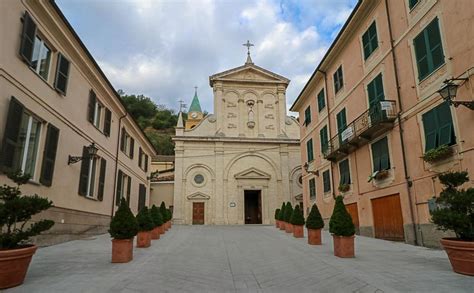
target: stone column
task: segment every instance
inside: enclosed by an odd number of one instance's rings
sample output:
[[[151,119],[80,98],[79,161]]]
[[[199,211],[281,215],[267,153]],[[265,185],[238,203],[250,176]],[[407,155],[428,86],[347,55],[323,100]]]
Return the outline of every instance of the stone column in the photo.
[[[277,95],[278,93],[278,106],[278,116],[280,117],[278,121],[278,126],[279,124],[278,131],[278,136],[283,135],[286,131],[285,121],[286,119],[286,103],[285,92],[286,90],[284,86],[278,86]]]
[[[263,130],[265,118],[264,109],[263,100],[259,99],[257,101],[257,136],[260,137],[264,137]]]
[[[184,149],[182,141],[175,141],[175,169],[174,200],[174,204],[173,219],[174,223],[179,224],[184,224],[185,218],[185,205],[183,201],[185,196],[183,188],[183,182],[184,178],[183,177],[184,167],[183,163]]]
[[[225,108],[225,104],[223,96],[223,87],[221,82],[216,82],[213,87],[214,93],[214,114],[216,118],[216,122],[217,124],[216,129],[219,133],[224,131],[224,120]]]
[[[239,136],[245,136],[246,124],[248,116],[246,112],[246,107],[245,102],[243,98],[239,98],[238,100],[239,118],[238,116],[239,123],[238,128]]]
[[[216,142],[215,149],[215,184],[214,188],[215,210],[215,224],[219,225],[224,224],[224,213],[226,205],[224,199],[225,195],[223,194],[227,192],[224,188],[224,142]]]
[[[286,144],[280,144],[280,167],[281,173],[282,185],[283,199],[287,198],[292,202],[293,202],[293,198],[291,198],[289,182],[289,160],[288,145]]]

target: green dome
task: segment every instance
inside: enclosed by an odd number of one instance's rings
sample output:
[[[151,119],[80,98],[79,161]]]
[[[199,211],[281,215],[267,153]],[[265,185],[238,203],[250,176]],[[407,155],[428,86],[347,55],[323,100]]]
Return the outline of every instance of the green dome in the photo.
[[[199,99],[197,95],[197,91],[196,91],[194,96],[190,107],[188,112],[198,112],[202,113],[202,110],[200,104]]]

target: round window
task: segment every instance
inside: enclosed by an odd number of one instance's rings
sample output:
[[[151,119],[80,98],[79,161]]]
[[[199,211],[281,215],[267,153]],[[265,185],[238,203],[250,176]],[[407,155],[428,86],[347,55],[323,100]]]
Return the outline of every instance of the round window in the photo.
[[[194,176],[194,182],[197,184],[202,184],[204,181],[204,176],[202,174],[198,174]]]
[[[302,176],[301,174],[298,178],[298,181],[301,185],[303,180],[302,177]]]

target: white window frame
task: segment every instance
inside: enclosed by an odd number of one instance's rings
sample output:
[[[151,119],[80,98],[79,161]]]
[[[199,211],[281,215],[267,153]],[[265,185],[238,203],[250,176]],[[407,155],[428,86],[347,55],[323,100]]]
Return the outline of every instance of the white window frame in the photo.
[[[43,52],[44,53],[46,47],[50,51],[50,56],[48,62],[48,67],[47,72],[45,77],[40,74],[41,64],[39,57],[37,62],[36,67],[30,66],[30,68],[34,71],[42,78],[45,80],[48,80],[50,73],[51,64],[51,60],[52,50],[42,38],[36,34],[35,39],[33,44],[33,48],[34,48],[36,43],[39,39],[40,46],[38,56],[41,56]]]
[[[97,167],[98,157],[93,157],[95,158],[90,158],[89,164],[88,177],[87,188],[86,197],[91,198],[96,198],[97,196],[98,188],[98,184],[95,183],[98,182],[97,177],[98,176]]]
[[[36,120],[35,123],[39,123],[38,138],[38,143],[40,142],[41,134],[41,121],[33,116],[31,113],[23,111],[22,115],[24,114],[28,115],[28,121],[27,132],[25,138],[25,144],[23,148],[23,151],[21,155],[21,170],[24,174],[26,168],[27,158],[28,160],[27,155],[29,150],[30,144],[31,128],[32,130],[33,121]],[[34,177],[36,172],[36,168],[38,160],[38,153],[39,147],[38,147],[35,154],[34,153],[35,159],[35,163],[33,167],[33,174],[29,174],[33,179]]]
[[[104,107],[100,102],[96,101],[95,105],[94,106],[94,116],[93,125],[100,130],[103,128],[103,118],[102,120],[103,115],[102,114]]]

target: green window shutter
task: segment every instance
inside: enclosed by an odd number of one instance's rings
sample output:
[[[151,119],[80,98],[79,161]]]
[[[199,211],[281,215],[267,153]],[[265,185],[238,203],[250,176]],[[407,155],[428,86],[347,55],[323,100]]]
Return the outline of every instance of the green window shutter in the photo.
[[[320,135],[321,149],[323,153],[327,150],[328,146],[328,137],[327,126],[324,126],[320,131]]]
[[[313,143],[312,139],[309,139],[306,144],[307,152],[307,158],[308,162],[309,162],[313,161],[314,157],[313,150]]]
[[[419,1],[420,0],[409,0],[409,9],[412,9]]]
[[[0,161],[1,168],[4,172],[15,171],[19,166],[19,135],[20,127],[22,116],[24,109],[23,105],[15,98],[11,97],[4,134],[1,154]]]
[[[346,109],[344,108],[337,114],[336,119],[337,117],[337,121],[338,131],[340,135],[343,131],[344,131],[347,126],[346,113]]]
[[[370,41],[372,52],[378,47],[378,41],[377,30],[375,20],[369,28],[370,37]]]
[[[436,108],[436,111],[438,123],[438,146],[445,145],[451,145],[455,143],[454,130],[451,113],[449,104],[448,102],[444,102]]]
[[[329,192],[331,190],[330,183],[330,177],[329,170],[327,170],[323,172],[323,184],[324,192]]]
[[[89,93],[88,112],[88,121],[91,123],[95,122],[94,121],[95,111],[95,107],[97,100],[97,99],[96,95],[92,89],[91,89]]]
[[[375,91],[376,97],[377,102],[382,101],[385,99],[384,93],[383,82],[382,74],[380,73],[374,80],[375,87]]]
[[[148,172],[148,162],[149,158],[148,155],[145,154],[145,172]]]
[[[323,110],[325,107],[325,96],[324,89],[322,89],[319,93],[317,98],[318,100],[318,108],[319,112]]]
[[[68,80],[70,67],[70,63],[60,52],[58,55],[58,59],[56,71],[55,86],[56,90],[64,95],[66,95]]]
[[[385,170],[390,168],[390,162],[389,157],[388,142],[387,137],[384,137],[384,138],[378,141],[373,144],[372,145],[373,167],[374,171],[378,171]]]
[[[130,151],[129,155],[132,160],[134,156],[134,139],[132,138],[130,138]]]
[[[373,169],[374,173],[376,171],[380,171],[380,169],[381,163],[380,165],[381,159],[380,148],[378,143],[377,142],[371,145],[372,151]]]
[[[439,127],[438,126],[437,118],[435,110],[433,109],[422,115],[422,120],[424,129],[425,139],[425,152],[435,148],[437,147],[437,143],[438,139],[437,140],[438,131]]]
[[[142,148],[140,146],[139,148],[138,163],[138,165],[141,169],[142,163],[142,156],[143,156],[142,152]]]
[[[304,124],[307,126],[311,121],[311,111],[310,106],[308,106],[305,111],[305,119]]]
[[[127,187],[127,191],[126,198],[127,196],[127,201],[129,204],[130,205],[131,188],[131,177],[129,176],[127,176],[128,182]]]
[[[146,189],[145,185],[141,184],[139,184],[139,194],[138,207],[138,211],[139,211],[145,207],[146,201]]]
[[[340,66],[336,71],[333,76],[334,82],[335,93],[337,93],[343,86],[343,77],[342,66]]]
[[[98,194],[98,199],[99,201],[103,201],[104,189],[105,185],[106,167],[106,160],[103,158],[101,158],[100,169],[99,177]]]
[[[78,194],[86,197],[88,184],[89,174],[90,160],[88,159],[84,159],[82,160],[81,161],[81,166],[79,183],[79,187]],[[82,158],[86,158],[88,154],[87,147],[83,147]]]
[[[344,159],[346,160],[340,162],[339,166],[340,176],[340,184],[350,184],[351,182],[350,178],[349,163],[348,159]]]
[[[364,55],[364,59],[366,59],[370,56],[371,52],[370,47],[370,43],[369,32],[367,31],[363,34],[362,38],[363,44]]]
[[[111,111],[107,108],[105,108],[105,112],[104,127],[103,131],[106,136],[108,137],[110,136],[111,128]]]
[[[316,191],[315,180],[316,179],[312,178],[309,181],[309,187],[310,199],[314,199],[316,196]]]
[[[120,149],[123,153],[125,151],[125,147],[126,131],[124,127],[122,127],[121,132]]]
[[[116,191],[116,198],[115,203],[118,207],[120,204],[120,202],[123,195],[122,186],[123,177],[123,173],[120,169],[118,172],[117,182]]]
[[[369,27],[362,37],[364,54],[364,59],[367,59],[375,50],[378,46],[378,40],[376,26],[375,20]]]
[[[40,183],[46,186],[51,186],[53,178],[55,163],[57,149],[59,137],[59,129],[50,124],[48,124],[47,132],[44,150],[43,154],[43,158],[40,176]]]
[[[37,28],[35,23],[31,17],[28,12],[25,12],[23,19],[23,27],[21,39],[20,54],[25,62],[29,65],[33,64],[32,63],[32,56],[34,48],[34,44],[36,36],[36,28]]]
[[[426,77],[429,73],[428,57],[427,53],[427,49],[425,41],[425,35],[423,30],[414,40],[414,46],[417,64],[419,80],[421,80]]]
[[[444,62],[444,54],[441,39],[439,27],[439,22],[437,17],[426,27],[426,32],[428,39],[429,49],[429,53],[432,65],[432,71],[440,67]]]

